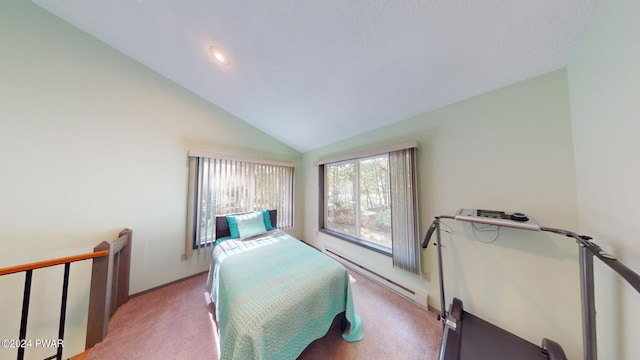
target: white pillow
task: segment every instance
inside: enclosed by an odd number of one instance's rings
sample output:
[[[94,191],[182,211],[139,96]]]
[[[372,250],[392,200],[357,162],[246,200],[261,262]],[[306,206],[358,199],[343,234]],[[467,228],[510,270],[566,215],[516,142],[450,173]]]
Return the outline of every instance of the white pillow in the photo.
[[[254,236],[266,233],[267,231],[266,226],[265,228],[263,213],[261,212],[254,212],[246,214],[238,215],[235,216],[238,226],[238,230],[240,239],[245,239]]]

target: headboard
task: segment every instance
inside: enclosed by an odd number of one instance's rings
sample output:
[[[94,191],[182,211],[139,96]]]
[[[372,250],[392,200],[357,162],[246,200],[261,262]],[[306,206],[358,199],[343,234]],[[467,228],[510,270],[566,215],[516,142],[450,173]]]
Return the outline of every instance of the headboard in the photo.
[[[231,235],[230,233],[226,216],[229,215],[239,215],[245,213],[237,213],[235,214],[231,214],[216,216],[216,233],[215,240],[222,237],[226,237]],[[277,210],[273,209],[267,210],[269,211],[272,227],[276,229],[277,219]]]

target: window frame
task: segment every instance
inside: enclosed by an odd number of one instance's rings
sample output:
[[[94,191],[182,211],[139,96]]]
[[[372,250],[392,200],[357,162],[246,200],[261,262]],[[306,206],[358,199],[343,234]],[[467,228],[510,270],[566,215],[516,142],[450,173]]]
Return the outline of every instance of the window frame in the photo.
[[[321,232],[341,239],[377,252],[388,256],[392,256],[392,245],[387,247],[374,241],[365,239],[361,236],[352,235],[332,229],[327,227],[326,223],[328,214],[326,194],[327,193],[326,166],[331,165],[338,165],[350,163],[354,163],[355,173],[354,180],[356,189],[355,194],[357,194],[356,198],[357,208],[360,209],[360,167],[360,161],[374,158],[386,155],[388,160],[388,153],[382,152],[343,160],[328,162],[320,165],[319,168],[321,174],[320,179],[320,199],[319,199],[321,211],[320,215],[319,230]],[[356,232],[359,233],[361,225],[360,210],[355,214],[356,220]]]
[[[417,176],[417,159],[418,141],[409,141],[404,143],[388,145],[375,149],[359,151],[355,153],[340,155],[314,161],[313,165],[318,168],[318,232],[340,239],[359,246],[391,257],[394,266],[418,275],[422,270],[420,251],[418,201],[418,192],[419,184]],[[325,218],[327,211],[325,180],[326,176],[325,165],[342,161],[368,157],[385,153],[390,156],[389,160],[391,221],[392,227],[391,251],[370,242],[364,242],[360,239],[334,231],[325,227]],[[398,180],[411,186],[410,192],[402,191],[398,193],[394,189],[399,185]],[[406,214],[411,220],[405,222],[394,218],[395,214]],[[393,207],[396,195],[408,202],[402,200],[398,209]],[[393,238],[397,235],[401,236],[400,240]],[[393,166],[390,158],[393,153]],[[396,170],[402,173],[395,174]],[[397,162],[402,161],[402,166]],[[399,154],[404,160],[400,160]]]
[[[248,189],[253,197],[246,206],[255,207],[254,201],[257,194],[252,191],[255,187],[255,177],[261,171],[277,173],[277,177],[283,177],[277,183],[284,185],[278,189],[279,193],[273,201],[285,201],[289,203],[282,209],[266,204],[269,209],[279,209],[278,222],[283,229],[289,229],[294,227],[295,199],[295,164],[274,161],[253,159],[199,151],[189,151],[189,178],[187,224],[187,237],[185,247],[185,257],[190,257],[192,252],[215,243],[215,217],[226,214],[216,212],[216,205],[209,204],[206,211],[202,211],[202,201],[210,201],[211,191],[211,186],[215,186],[215,174],[210,171],[205,175],[203,162],[207,162],[206,167],[210,169],[214,162],[223,163],[227,170],[230,166],[241,167],[245,171],[244,176],[249,176],[253,184],[246,187],[239,186],[238,189]],[[203,238],[200,227],[203,214],[212,222],[211,233],[206,232]],[[226,173],[225,178],[218,178],[218,181],[236,177],[238,173]],[[257,211],[265,209],[246,209],[238,211],[243,212]],[[207,187],[206,191],[202,194],[203,186]],[[275,180],[269,176],[267,180]],[[249,169],[255,173],[248,173]]]

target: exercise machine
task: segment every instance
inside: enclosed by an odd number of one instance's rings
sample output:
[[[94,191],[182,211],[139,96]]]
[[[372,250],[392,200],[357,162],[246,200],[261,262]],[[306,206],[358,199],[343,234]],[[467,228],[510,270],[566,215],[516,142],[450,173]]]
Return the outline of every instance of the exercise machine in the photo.
[[[597,360],[597,347],[593,265],[595,256],[617,273],[640,294],[640,276],[620,262],[593,242],[591,237],[574,233],[570,231],[540,226],[524,213],[508,213],[503,211],[472,209],[460,209],[454,216],[446,215],[436,216],[422,242],[422,248],[426,248],[434,232],[436,234],[435,244],[437,251],[441,309],[438,317],[443,323],[443,335],[439,356],[439,360],[479,360],[490,359],[497,360],[518,358],[523,360],[536,359],[566,359],[566,355],[559,344],[547,338],[543,339],[541,346],[533,344],[464,310],[461,299],[454,298],[448,312],[445,311],[445,300],[442,259],[440,225],[441,219],[447,219],[533,231],[544,231],[573,238],[579,247],[579,257],[584,354],[586,360]]]

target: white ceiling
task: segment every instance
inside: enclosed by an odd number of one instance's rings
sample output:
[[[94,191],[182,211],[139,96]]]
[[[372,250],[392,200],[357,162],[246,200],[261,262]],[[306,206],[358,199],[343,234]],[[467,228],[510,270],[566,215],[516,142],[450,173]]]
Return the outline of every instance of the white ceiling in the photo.
[[[568,63],[599,1],[595,0],[316,0],[189,0],[33,0],[40,6],[82,30],[299,151],[304,152],[495,89],[563,67]],[[226,66],[215,63],[208,50],[212,44],[224,49],[231,60]]]

